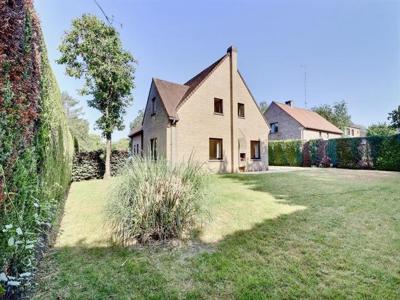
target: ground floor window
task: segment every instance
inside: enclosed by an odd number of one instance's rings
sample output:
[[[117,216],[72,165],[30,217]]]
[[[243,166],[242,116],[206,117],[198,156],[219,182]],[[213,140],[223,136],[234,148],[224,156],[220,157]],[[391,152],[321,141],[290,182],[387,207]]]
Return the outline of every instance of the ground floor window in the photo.
[[[136,155],[140,154],[141,150],[140,152],[140,145],[139,144],[135,144],[133,147],[133,153]]]
[[[223,158],[223,140],[218,138],[210,138],[209,141],[209,159],[212,160],[222,160]]]
[[[260,141],[251,141],[251,158],[254,159],[260,159]]]
[[[150,150],[151,158],[155,160],[157,160],[157,138],[153,138],[151,139],[150,140]]]

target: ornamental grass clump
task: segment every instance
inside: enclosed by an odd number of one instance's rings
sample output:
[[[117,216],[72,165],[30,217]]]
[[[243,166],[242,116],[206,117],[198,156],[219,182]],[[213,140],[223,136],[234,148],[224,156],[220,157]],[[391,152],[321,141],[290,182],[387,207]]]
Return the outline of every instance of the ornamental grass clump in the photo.
[[[107,213],[114,239],[126,245],[135,241],[142,243],[159,240],[164,241],[170,239],[181,239],[189,236],[197,226],[199,220],[201,205],[206,196],[207,176],[201,165],[191,160],[186,162],[174,165],[162,159],[155,161],[149,158],[134,157],[126,165],[115,180],[111,190]]]

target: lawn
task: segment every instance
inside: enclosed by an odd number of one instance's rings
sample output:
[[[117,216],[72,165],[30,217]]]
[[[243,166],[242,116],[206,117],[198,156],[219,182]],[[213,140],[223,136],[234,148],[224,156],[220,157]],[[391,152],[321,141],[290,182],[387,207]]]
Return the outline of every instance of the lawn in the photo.
[[[36,299],[73,299],[192,298],[232,298],[249,299],[272,298],[355,298],[400,299],[400,174],[384,172],[330,169],[313,169],[305,171],[250,175],[228,175],[214,176],[212,186],[212,199],[204,204],[209,210],[209,216],[205,219],[198,240],[185,244],[161,246],[124,248],[110,243],[103,211],[107,198],[109,181],[93,181],[73,183],[67,202],[59,236],[55,246],[45,258],[40,267]]]

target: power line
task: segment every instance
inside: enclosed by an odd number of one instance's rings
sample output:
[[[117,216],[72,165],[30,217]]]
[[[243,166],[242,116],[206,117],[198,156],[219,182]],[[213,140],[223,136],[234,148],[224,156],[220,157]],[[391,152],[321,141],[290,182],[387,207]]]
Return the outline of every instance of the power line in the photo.
[[[104,16],[109,24],[111,27],[112,25],[112,23],[107,15],[103,9],[97,1],[98,0],[94,0],[95,3],[101,11]]]

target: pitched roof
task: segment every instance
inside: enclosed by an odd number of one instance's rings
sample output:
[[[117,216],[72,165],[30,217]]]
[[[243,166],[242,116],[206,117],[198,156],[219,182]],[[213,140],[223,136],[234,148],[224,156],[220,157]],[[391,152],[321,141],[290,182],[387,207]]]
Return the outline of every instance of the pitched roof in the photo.
[[[304,127],[304,128],[328,132],[342,134],[342,130],[341,130],[321,116],[317,113],[310,110],[299,108],[292,107],[288,105],[276,102],[273,102]]]
[[[180,101],[189,89],[189,86],[174,83],[163,80],[157,79],[153,79],[155,85],[169,117],[177,119],[176,108]]]
[[[136,135],[142,131],[143,129],[141,125],[140,126],[133,128],[130,132],[128,136],[131,137],[135,136]]]
[[[177,114],[177,110],[178,106],[186,100],[196,88],[200,86],[205,79],[211,74],[220,63],[228,54],[227,54],[222,57],[206,68],[189,80],[184,84],[179,84],[159,79],[153,78],[153,81],[163,104],[166,110],[169,117],[174,119],[178,118]]]

